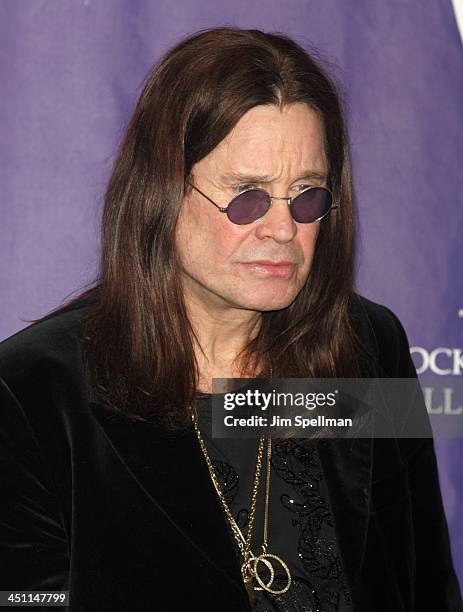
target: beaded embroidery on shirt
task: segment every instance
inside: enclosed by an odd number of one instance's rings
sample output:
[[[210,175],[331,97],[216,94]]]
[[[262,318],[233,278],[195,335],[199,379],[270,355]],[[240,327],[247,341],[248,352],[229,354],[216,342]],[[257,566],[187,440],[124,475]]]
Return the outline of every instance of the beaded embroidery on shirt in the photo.
[[[291,587],[286,593],[276,596],[267,595],[261,592],[255,608],[256,612],[340,612],[351,610],[351,596],[345,580],[335,538],[334,522],[329,503],[321,493],[323,474],[316,445],[308,445],[304,439],[276,440],[272,446],[272,472],[280,477],[290,488],[291,493],[280,494],[280,502],[285,510],[292,515],[291,524],[298,527],[297,554],[306,573],[306,578],[295,577]],[[231,504],[239,489],[239,476],[234,468],[225,461],[212,461],[216,473],[227,503]],[[248,511],[245,507],[234,513],[235,519],[243,533],[247,532]],[[329,588],[329,580],[336,580],[338,588]],[[236,545],[236,555],[240,553]],[[279,585],[276,578],[275,586]]]

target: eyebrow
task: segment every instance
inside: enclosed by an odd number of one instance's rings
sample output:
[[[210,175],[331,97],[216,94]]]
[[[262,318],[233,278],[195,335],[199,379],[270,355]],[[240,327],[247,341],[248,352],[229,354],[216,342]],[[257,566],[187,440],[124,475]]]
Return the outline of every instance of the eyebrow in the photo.
[[[250,174],[237,171],[239,172],[226,172],[219,177],[223,181],[236,180],[253,183],[263,183],[270,182],[275,179],[270,175],[260,175]],[[327,175],[322,172],[314,170],[304,170],[301,175],[294,179],[295,181],[305,179],[323,181],[327,179]]]

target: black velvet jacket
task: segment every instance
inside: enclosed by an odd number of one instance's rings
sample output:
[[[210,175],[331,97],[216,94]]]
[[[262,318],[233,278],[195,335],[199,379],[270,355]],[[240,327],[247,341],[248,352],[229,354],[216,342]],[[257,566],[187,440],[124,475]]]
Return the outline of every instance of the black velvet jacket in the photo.
[[[133,423],[92,399],[84,374],[78,330],[84,307],[62,310],[0,343],[0,590],[70,590],[70,610],[99,612],[250,611],[249,604],[226,523],[193,429],[181,435],[168,434],[153,424]],[[432,439],[370,439],[330,439],[320,446],[320,457],[329,492],[341,557],[352,593],[355,611],[375,612],[462,612],[463,606],[451,556],[447,525],[443,508]],[[405,331],[390,309],[354,295],[350,307],[355,324],[378,356],[375,376],[404,377],[416,376]]]

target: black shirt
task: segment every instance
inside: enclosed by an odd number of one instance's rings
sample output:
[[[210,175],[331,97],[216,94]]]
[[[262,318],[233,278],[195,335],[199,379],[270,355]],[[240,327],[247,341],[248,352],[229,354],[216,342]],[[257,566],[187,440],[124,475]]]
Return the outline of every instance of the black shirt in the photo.
[[[335,532],[335,527],[316,444],[300,438],[272,440],[267,552],[277,555],[286,563],[291,572],[292,582],[288,591],[279,595],[274,595],[265,591],[256,591],[256,612],[352,612],[350,592],[344,575]],[[246,539],[250,503],[254,481],[259,440],[251,438],[233,439],[211,438],[211,394],[199,394],[197,409],[200,430],[226,502],[241,531]],[[265,443],[252,537],[251,549],[256,556],[262,552],[265,493],[265,482],[267,462]],[[288,582],[284,571],[276,562],[272,564],[277,575],[271,587],[276,590],[283,588]],[[229,523],[226,518],[240,565],[242,557]],[[265,567],[261,566],[262,576],[265,580]]]

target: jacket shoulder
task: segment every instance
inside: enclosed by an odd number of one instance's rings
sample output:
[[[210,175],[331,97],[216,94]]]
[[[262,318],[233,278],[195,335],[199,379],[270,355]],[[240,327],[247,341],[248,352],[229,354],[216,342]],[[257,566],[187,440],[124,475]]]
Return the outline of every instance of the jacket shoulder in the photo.
[[[20,388],[26,381],[31,382],[38,377],[48,374],[51,367],[66,366],[71,369],[81,363],[81,324],[89,306],[85,303],[71,308],[63,307],[35,322],[4,340],[0,344],[0,377],[12,388]]]
[[[399,318],[389,307],[375,302],[357,293],[352,293],[350,297],[350,308],[354,324],[360,331],[362,337],[368,337],[368,342],[371,347],[376,358],[379,376],[383,376],[401,378],[416,377],[416,371],[410,355],[409,341],[403,325]]]

